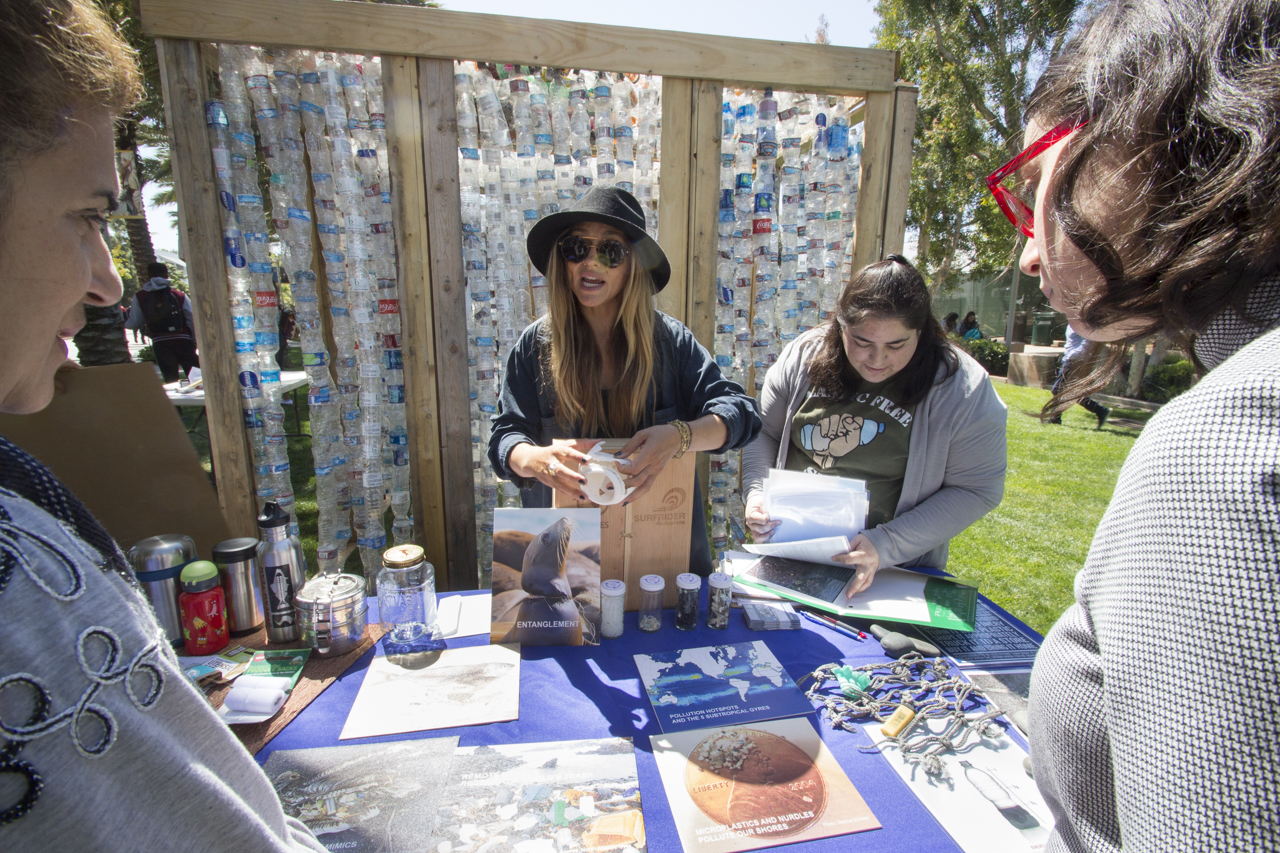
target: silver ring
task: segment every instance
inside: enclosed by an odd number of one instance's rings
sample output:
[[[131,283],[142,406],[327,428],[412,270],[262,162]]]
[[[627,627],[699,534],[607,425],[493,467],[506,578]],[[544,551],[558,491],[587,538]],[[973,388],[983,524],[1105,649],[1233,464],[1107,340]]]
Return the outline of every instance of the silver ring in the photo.
[[[553,476],[554,476],[557,470],[557,464],[553,459],[549,464],[548,469],[548,473]]]

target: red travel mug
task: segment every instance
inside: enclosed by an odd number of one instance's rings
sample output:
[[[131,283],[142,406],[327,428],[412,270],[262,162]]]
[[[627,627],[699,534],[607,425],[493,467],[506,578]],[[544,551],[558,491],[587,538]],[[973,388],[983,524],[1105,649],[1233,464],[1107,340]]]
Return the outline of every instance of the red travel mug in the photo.
[[[208,561],[193,561],[184,568],[180,577],[183,590],[179,597],[179,603],[185,648],[188,655],[208,655],[216,653],[228,645],[229,635],[224,592],[219,585],[219,578],[216,566]]]

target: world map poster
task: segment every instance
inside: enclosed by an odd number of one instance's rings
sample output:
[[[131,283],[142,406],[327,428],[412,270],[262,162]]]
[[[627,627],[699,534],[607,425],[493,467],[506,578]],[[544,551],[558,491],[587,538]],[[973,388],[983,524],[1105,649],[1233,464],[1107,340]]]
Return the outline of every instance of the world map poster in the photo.
[[[660,727],[664,733],[713,725],[727,725],[811,714],[815,709],[762,640],[744,643],[635,655],[635,661]]]

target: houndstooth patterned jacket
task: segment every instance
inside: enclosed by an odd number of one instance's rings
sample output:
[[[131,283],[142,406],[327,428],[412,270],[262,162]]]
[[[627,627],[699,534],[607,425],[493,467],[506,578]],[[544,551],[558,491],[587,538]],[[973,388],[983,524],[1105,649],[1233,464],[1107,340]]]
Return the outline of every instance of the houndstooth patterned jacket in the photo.
[[[1280,414],[1280,279],[1278,275],[1254,290],[1244,319],[1231,310],[1215,320],[1195,344],[1196,355],[1210,371],[1196,386],[1164,407],[1147,425],[1123,467],[1111,503],[1098,528],[1084,567],[1075,580],[1076,602],[1050,631],[1034,666],[1031,696],[1031,743],[1036,780],[1058,819],[1049,851],[1280,851]]]

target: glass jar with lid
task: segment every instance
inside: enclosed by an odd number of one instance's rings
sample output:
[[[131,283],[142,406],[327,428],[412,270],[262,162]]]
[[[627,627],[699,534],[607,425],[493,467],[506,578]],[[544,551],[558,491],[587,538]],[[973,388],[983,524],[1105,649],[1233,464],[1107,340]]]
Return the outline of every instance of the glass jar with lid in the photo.
[[[380,622],[385,631],[383,641],[384,651],[389,655],[401,655],[437,651],[445,647],[437,616],[433,566],[425,560],[424,550],[420,546],[408,544],[387,549],[383,554],[383,567],[377,578],[377,592]]]
[[[654,632],[660,630],[662,623],[662,615],[665,581],[660,575],[644,575],[640,580],[641,596],[641,601],[639,613],[639,627],[641,631]]]

